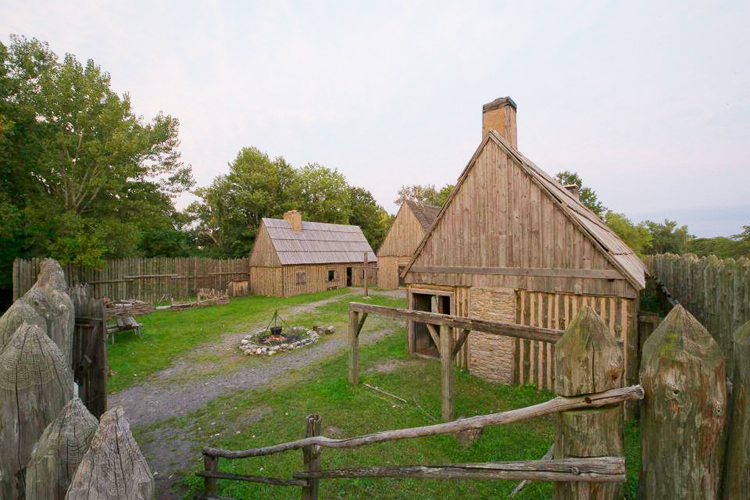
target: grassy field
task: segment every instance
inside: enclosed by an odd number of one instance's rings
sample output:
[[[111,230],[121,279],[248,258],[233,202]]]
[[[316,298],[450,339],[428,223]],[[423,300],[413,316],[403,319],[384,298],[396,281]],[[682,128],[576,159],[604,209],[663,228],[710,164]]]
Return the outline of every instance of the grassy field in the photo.
[[[431,424],[440,416],[440,367],[437,361],[409,359],[405,351],[405,328],[370,315],[361,336],[387,327],[393,331],[376,343],[361,348],[361,380],[403,397],[407,403],[392,400],[360,385],[356,388],[348,385],[346,352],[340,352],[323,362],[292,372],[262,390],[242,390],[220,397],[185,417],[173,418],[133,431],[140,442],[160,434],[153,430],[168,428],[180,435],[189,436],[194,445],[191,451],[193,472],[202,468],[200,447],[204,445],[239,450],[303,438],[305,416],[313,412],[322,415],[324,436],[347,437],[385,430]],[[345,290],[283,299],[253,297],[234,300],[229,306],[176,312],[158,312],[144,318],[144,339],[118,341],[109,354],[121,380],[112,386],[122,388],[172,363],[176,357],[204,343],[220,341],[222,333],[240,331],[269,317],[276,308],[286,308],[329,298],[335,299],[313,311],[308,309],[286,319],[294,324],[335,324],[339,335],[345,335],[348,302],[357,298],[350,296],[336,298]],[[322,449],[323,468],[371,465],[426,464],[538,459],[545,453],[554,438],[554,417],[550,416],[511,425],[486,428],[480,440],[464,449],[453,436],[430,437],[346,450]],[[321,498],[505,498],[515,485],[514,481],[463,481],[365,479],[321,481]],[[471,416],[532,405],[554,396],[530,386],[520,387],[497,385],[456,370],[456,416]],[[301,450],[266,457],[221,462],[220,471],[282,477],[302,468]],[[220,480],[220,495],[238,499],[299,498],[300,488],[283,488]],[[628,475],[627,498],[636,498],[639,447],[637,426],[628,424],[625,432]],[[550,498],[552,483],[533,483],[517,498],[526,499]],[[188,472],[183,479],[187,499],[202,490],[203,481]],[[376,295],[371,303],[401,307],[405,301]],[[273,364],[277,357],[259,361]]]

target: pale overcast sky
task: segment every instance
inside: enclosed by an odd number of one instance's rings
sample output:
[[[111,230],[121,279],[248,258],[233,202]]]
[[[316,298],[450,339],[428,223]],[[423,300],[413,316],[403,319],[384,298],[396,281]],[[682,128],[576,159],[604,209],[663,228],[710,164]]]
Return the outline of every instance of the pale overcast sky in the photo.
[[[366,187],[389,212],[395,213],[396,190],[403,184],[453,184],[481,140],[481,104],[509,94],[518,104],[518,149],[550,174],[566,169],[577,171],[607,206],[636,220],[674,218],[699,236],[732,235],[750,220],[750,2],[694,1],[496,2],[201,2],[1,1],[0,36],[7,45],[11,33],[46,40],[57,54],[74,53],[80,61],[92,58],[111,74],[114,90],[130,93],[136,112],[149,119],[161,110],[180,119],[183,159],[193,165],[198,185],[208,184],[244,146],[255,146],[273,156],[283,156],[296,167],[313,161],[340,170],[351,184]]]

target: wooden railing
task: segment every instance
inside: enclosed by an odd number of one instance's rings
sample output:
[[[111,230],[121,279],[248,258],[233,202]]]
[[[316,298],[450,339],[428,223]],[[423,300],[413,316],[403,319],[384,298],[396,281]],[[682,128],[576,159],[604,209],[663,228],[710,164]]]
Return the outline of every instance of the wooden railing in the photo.
[[[556,379],[557,397],[538,405],[419,427],[384,431],[350,438],[334,439],[320,435],[321,419],[319,415],[308,415],[306,422],[306,437],[299,440],[247,450],[237,451],[207,447],[203,449],[204,470],[196,474],[204,478],[205,498],[216,498],[219,480],[245,481],[276,486],[302,487],[302,499],[318,499],[319,480],[350,478],[485,479],[547,480],[555,482],[555,498],[585,498],[598,491],[598,498],[616,498],[621,492],[621,483],[625,481],[622,428],[623,414],[619,405],[626,401],[643,399],[645,393],[640,385],[621,388],[624,370],[622,351],[604,323],[590,307],[583,307],[564,334],[544,329],[373,306],[362,304],[350,304],[351,324],[359,331],[364,320],[353,314],[383,313],[395,317],[408,316],[440,325],[441,329],[456,327],[472,330],[480,326],[497,333],[516,332],[523,335],[557,335],[559,340],[555,354],[560,373]],[[322,448],[352,448],[399,440],[458,433],[463,431],[512,423],[560,412],[553,458],[527,461],[357,467],[325,470],[321,466]],[[304,470],[291,473],[291,478],[254,476],[219,472],[220,459],[234,460],[265,456],[302,449]],[[440,346],[447,350],[453,347],[443,341]],[[587,437],[581,444],[581,434]]]

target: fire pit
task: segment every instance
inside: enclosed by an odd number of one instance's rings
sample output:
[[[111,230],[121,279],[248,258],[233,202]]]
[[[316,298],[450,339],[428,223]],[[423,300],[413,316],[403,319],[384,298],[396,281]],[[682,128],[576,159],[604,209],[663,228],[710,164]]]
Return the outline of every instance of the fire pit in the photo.
[[[320,339],[320,334],[314,329],[309,330],[300,326],[289,327],[280,317],[277,310],[271,321],[267,327],[257,332],[246,335],[241,341],[239,348],[247,355],[266,355],[270,356],[280,351],[286,351],[301,348],[316,342]],[[276,323],[281,321],[287,327],[284,328]]]

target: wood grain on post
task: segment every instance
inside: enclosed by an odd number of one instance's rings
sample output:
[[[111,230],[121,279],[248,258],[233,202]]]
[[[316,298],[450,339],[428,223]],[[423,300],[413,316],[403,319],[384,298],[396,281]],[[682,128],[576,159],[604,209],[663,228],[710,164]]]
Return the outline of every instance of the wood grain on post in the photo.
[[[641,383],[646,393],[641,412],[641,468],[639,482],[639,498],[653,500],[665,498],[678,499],[717,498],[723,458],[723,434],[726,409],[726,372],[724,356],[719,346],[705,328],[681,305],[677,305],[644,344],[640,375]]]
[[[723,498],[727,500],[738,498],[750,492],[750,320],[736,331],[733,337],[734,371],[732,397],[730,408],[727,442],[726,462],[724,466]]]
[[[45,429],[32,455],[26,471],[26,500],[43,499],[60,500],[64,499],[72,478],[89,446],[91,440],[98,426],[98,421],[87,409],[80,398],[74,398],[66,404],[56,419]]]
[[[363,270],[363,275],[364,293],[364,297],[368,297],[369,296],[368,289],[368,253],[364,251],[364,255],[363,262],[364,263]]]
[[[558,396],[582,396],[621,387],[624,373],[624,361],[622,351],[606,325],[590,306],[583,306],[575,316],[555,346],[555,390]],[[554,459],[601,457],[605,456],[623,457],[623,413],[618,405],[610,405],[597,408],[560,412],[558,416],[554,453]],[[555,484],[555,499],[610,499],[621,498],[623,493],[621,483],[568,482]]]
[[[311,445],[303,448],[303,459],[305,471],[309,473],[314,473],[321,470],[320,455],[320,447],[316,445]],[[313,414],[306,417],[306,429],[305,436],[306,438],[319,436],[321,432],[321,415]],[[319,479],[309,479],[307,486],[302,487],[302,500],[317,500],[319,491]]]
[[[216,494],[218,490],[218,482],[215,476],[204,476],[204,491],[207,496],[211,496]],[[204,455],[204,471],[210,474],[218,474],[218,469],[219,457]]]
[[[74,476],[65,500],[107,500],[111,499],[146,500],[153,500],[155,487],[153,476],[146,461],[133,437],[122,407],[116,407],[102,415],[100,424]]]
[[[350,318],[348,334],[349,333],[349,364],[348,368],[349,374],[349,383],[353,385],[358,385],[358,369],[359,355],[358,348],[359,326],[359,313],[355,311],[350,310],[349,314]]]
[[[454,387],[453,364],[453,336],[450,328],[444,325],[440,327],[440,338],[441,376],[442,397],[441,398],[441,414],[443,422],[448,422],[453,420],[454,406]]]
[[[25,469],[31,457],[32,450],[48,425],[55,420],[62,409],[73,396],[73,378],[62,351],[39,327],[22,324],[0,352],[0,498],[9,499],[22,498],[23,485],[25,481]]]

